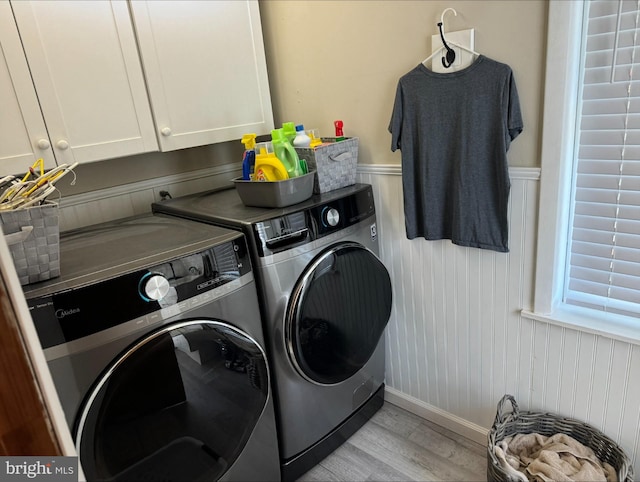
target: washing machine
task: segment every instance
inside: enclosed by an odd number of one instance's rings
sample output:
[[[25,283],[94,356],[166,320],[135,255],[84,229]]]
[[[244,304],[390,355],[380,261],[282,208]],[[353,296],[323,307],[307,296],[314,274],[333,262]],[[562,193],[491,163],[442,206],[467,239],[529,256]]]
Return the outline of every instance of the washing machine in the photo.
[[[27,302],[87,480],[98,481],[162,480],[167,481],[258,480],[272,481],[281,479],[272,393],[256,288],[246,240],[240,232],[171,217],[148,214],[62,233],[60,241],[61,277],[25,287]]]
[[[375,205],[371,185],[358,184],[346,188],[314,196],[306,202],[283,208],[269,209],[244,206],[234,188],[197,194],[155,203],[152,210],[239,230],[248,237],[257,282],[274,382],[283,480],[294,480],[332,452],[368,420],[382,405],[384,397],[385,353],[384,331],[390,315],[392,294],[389,273],[379,258]]]

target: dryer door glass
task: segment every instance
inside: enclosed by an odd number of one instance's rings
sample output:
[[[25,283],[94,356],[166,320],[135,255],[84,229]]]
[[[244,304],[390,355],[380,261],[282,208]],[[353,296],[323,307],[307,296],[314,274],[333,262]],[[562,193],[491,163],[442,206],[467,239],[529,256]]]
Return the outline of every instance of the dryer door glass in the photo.
[[[217,321],[196,321],[172,324],[148,335],[125,351],[105,372],[87,398],[77,424],[76,444],[87,481],[180,480],[217,480],[233,463],[247,442],[267,402],[269,382],[264,353],[254,340],[234,327]]]
[[[392,296],[389,274],[380,260],[371,252],[357,242],[335,244],[311,262],[294,287],[288,309],[286,325],[287,344],[291,361],[301,375],[310,381],[321,384],[335,384],[347,379],[360,370],[367,362],[375,350],[390,316]]]

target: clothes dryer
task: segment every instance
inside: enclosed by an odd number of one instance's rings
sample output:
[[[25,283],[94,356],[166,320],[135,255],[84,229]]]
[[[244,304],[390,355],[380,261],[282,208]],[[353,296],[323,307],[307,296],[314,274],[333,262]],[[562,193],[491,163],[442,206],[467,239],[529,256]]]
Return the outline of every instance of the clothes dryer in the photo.
[[[87,479],[92,481],[164,480],[168,481],[225,480],[280,480],[279,459],[273,404],[256,288],[245,238],[240,232],[166,216],[147,215],[62,233],[60,243],[61,277],[25,287],[27,302]]]
[[[325,457],[364,424],[383,403],[385,364],[384,330],[390,316],[392,292],[389,274],[379,258],[375,205],[371,186],[360,184],[315,196],[303,203],[280,209],[264,209],[244,206],[234,189],[207,192],[153,204],[153,211],[205,222],[243,231],[248,238],[258,285],[270,361],[274,373],[277,415],[283,480],[294,480]]]

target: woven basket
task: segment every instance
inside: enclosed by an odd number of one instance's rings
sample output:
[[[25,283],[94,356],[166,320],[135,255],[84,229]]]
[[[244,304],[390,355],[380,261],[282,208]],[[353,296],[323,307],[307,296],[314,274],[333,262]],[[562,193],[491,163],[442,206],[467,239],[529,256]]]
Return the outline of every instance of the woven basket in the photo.
[[[59,223],[59,211],[58,204],[51,202],[47,202],[42,205],[0,212],[0,227],[8,245],[20,283],[24,286],[33,283],[46,280],[60,276]]]
[[[584,445],[592,449],[600,461],[610,463],[617,471],[618,481],[633,482],[633,468],[628,458],[620,447],[612,440],[598,430],[582,422],[548,413],[530,412],[520,412],[514,397],[510,395],[505,395],[498,404],[494,423],[488,435],[487,473],[488,481],[513,481],[501,467],[494,453],[494,447],[507,437],[518,434],[538,433],[545,436],[551,436],[558,433],[569,435]],[[507,401],[511,402],[512,412],[506,413],[505,406]]]
[[[358,155],[358,147],[359,139],[355,137],[337,141],[336,138],[322,137],[322,141],[328,143],[314,148],[295,148],[299,158],[306,161],[309,171],[316,170],[314,189],[314,194],[324,193],[355,184]]]

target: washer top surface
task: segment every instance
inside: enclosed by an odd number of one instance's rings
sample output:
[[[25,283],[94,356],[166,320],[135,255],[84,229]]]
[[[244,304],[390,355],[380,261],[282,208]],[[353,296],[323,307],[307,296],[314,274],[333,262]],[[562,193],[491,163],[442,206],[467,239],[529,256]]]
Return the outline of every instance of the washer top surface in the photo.
[[[156,212],[181,216],[196,220],[209,221],[232,228],[244,228],[255,223],[265,221],[328,203],[335,200],[360,192],[369,188],[369,184],[357,184],[326,193],[314,195],[309,199],[300,203],[282,208],[262,208],[245,206],[234,188],[209,191],[164,201],[153,203],[152,210]]]
[[[60,266],[61,276],[56,278],[24,287],[24,293],[28,299],[74,288],[112,278],[140,269],[192,254],[241,237],[237,231],[169,216],[146,214],[110,222],[98,224],[61,233],[60,238]]]

